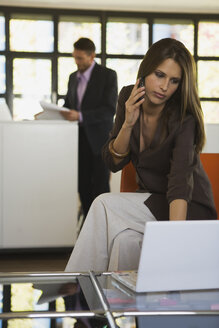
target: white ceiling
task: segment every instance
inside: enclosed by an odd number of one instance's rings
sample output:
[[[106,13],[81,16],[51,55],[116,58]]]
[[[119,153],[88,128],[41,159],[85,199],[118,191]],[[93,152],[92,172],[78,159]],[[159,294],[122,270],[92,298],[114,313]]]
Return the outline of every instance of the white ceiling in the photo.
[[[219,13],[219,0],[0,0],[0,5],[11,6],[39,7],[57,8],[78,9],[110,10],[127,11],[142,11],[165,12],[177,12],[181,13],[185,12],[190,13]]]

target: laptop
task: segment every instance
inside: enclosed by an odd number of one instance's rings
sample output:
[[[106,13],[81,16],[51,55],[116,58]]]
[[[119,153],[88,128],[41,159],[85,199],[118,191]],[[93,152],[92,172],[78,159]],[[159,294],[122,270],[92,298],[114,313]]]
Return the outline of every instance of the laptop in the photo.
[[[143,328],[147,327],[154,328],[162,328],[166,327],[171,328],[206,328],[206,327],[211,328],[218,328],[219,326],[219,316],[216,314],[206,315],[200,314],[192,315],[185,315],[181,314],[183,315],[161,315],[153,316],[155,315],[149,316],[140,316],[136,318],[137,324],[136,322],[136,327],[139,328]]]
[[[204,220],[200,221],[178,221],[148,222],[146,225],[139,264],[138,271],[127,271],[113,272],[112,277],[132,290],[136,292],[155,292],[185,290],[212,289],[219,288],[219,220]]]

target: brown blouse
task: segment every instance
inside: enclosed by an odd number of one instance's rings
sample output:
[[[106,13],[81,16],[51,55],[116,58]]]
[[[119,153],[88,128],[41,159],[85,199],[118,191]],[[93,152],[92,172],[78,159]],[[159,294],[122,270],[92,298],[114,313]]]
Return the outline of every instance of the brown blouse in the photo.
[[[137,179],[139,187],[139,192],[149,192],[153,194],[144,202],[158,220],[169,220],[169,203],[176,199],[185,199],[188,203],[187,220],[200,220],[217,219],[217,215],[213,199],[212,189],[208,178],[203,168],[199,155],[195,150],[195,138],[196,124],[192,115],[187,115],[182,124],[179,119],[179,107],[174,103],[170,103],[163,109],[168,112],[168,120],[164,121],[163,117],[161,116],[153,139],[149,147],[140,152],[140,117],[133,128],[130,140],[130,154],[118,164],[114,164],[112,156],[108,149],[108,145],[111,140],[116,137],[120,130],[125,118],[125,103],[131,92],[133,86],[129,86],[122,89],[119,96],[115,122],[108,141],[103,148],[103,159],[113,173],[120,170],[131,160],[137,172]],[[165,129],[165,138],[161,138]]]

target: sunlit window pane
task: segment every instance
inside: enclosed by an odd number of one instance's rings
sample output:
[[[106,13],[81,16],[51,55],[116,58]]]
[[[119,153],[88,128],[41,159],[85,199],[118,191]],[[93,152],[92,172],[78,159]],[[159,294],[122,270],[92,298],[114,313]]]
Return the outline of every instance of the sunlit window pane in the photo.
[[[5,20],[4,15],[3,17],[0,13],[0,50],[5,50]]]
[[[218,82],[219,70],[219,61],[199,61],[198,64],[198,82],[199,96],[202,97],[219,97],[219,86]]]
[[[106,49],[108,54],[123,54],[140,55],[144,55],[148,48],[148,25],[145,21],[139,20],[132,20],[130,19],[124,20],[124,18],[110,18],[107,24],[107,28]]]
[[[0,93],[5,93],[6,89],[6,82],[5,67],[5,56],[0,56]]]
[[[219,23],[217,22],[200,22],[198,26],[198,55],[201,56],[219,56]]]
[[[155,23],[153,26],[153,43],[154,43],[159,40],[165,38],[173,38],[178,40],[182,42],[188,49],[193,55],[194,51],[194,25],[189,21],[182,21],[162,19],[157,19],[156,21],[155,19]]]
[[[1,96],[0,100],[0,104],[5,104],[6,102],[5,98],[2,98]],[[0,301],[1,302],[1,298]],[[2,303],[0,303],[0,304],[1,304]],[[1,326],[0,325],[0,327],[1,327]]]
[[[25,17],[14,16],[10,21],[10,50],[14,51],[41,52],[51,52],[54,48],[53,44],[54,40],[53,33],[53,23],[48,17],[42,18],[44,17],[36,18],[35,16]]]
[[[97,17],[85,17],[77,16],[79,17],[65,16],[61,16],[60,21],[58,25],[58,50],[63,53],[71,53],[73,50],[73,45],[75,41],[82,37],[86,37],[92,40],[95,44],[97,53],[101,53],[101,25]]]
[[[67,87],[69,76],[71,73],[77,70],[77,67],[73,58],[60,57],[58,60],[58,93],[61,95],[65,95],[67,92]]]
[[[51,61],[44,59],[20,59],[18,58],[13,61],[13,90],[15,94],[29,94],[50,95],[51,91]]]
[[[13,62],[13,94],[22,96],[19,98],[14,98],[14,108],[13,112],[15,120],[28,119],[33,119],[33,115],[41,110],[39,106],[39,101],[43,99],[45,100],[49,100],[51,96],[51,61],[43,59],[15,59]]]
[[[118,77],[118,90],[120,91],[123,86],[127,86],[128,85],[133,84],[136,82],[137,74],[141,60],[125,59],[108,59],[107,62],[107,67],[114,69],[117,73]]]
[[[219,124],[219,102],[213,101],[215,102],[204,101],[202,102],[201,103],[204,115],[204,119],[205,123]]]

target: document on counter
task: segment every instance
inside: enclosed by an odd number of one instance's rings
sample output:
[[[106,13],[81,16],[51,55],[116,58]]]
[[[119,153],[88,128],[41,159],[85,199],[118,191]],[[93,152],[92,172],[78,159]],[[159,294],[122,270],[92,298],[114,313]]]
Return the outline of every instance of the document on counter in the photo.
[[[49,103],[44,101],[40,101],[40,104],[43,109],[43,112],[41,112],[35,115],[35,118],[38,120],[65,120],[65,118],[61,115],[60,111],[69,111],[69,109],[65,107],[61,107],[55,104]]]

